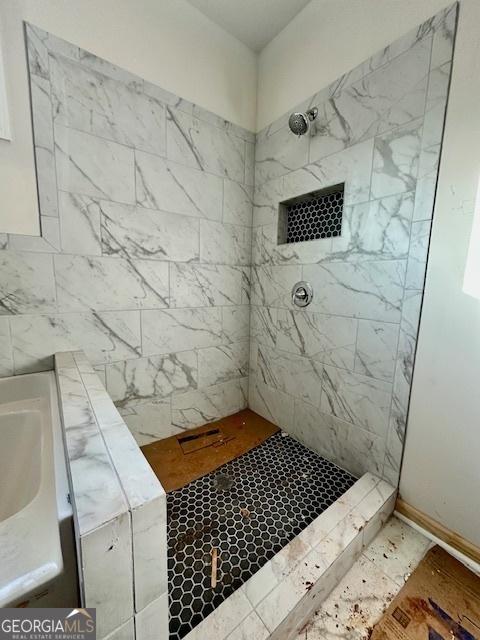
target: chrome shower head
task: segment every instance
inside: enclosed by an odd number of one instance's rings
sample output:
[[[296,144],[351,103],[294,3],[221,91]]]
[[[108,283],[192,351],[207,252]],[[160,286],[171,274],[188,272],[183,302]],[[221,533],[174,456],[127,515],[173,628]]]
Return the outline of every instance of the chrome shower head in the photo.
[[[304,113],[299,112],[295,112],[290,115],[288,123],[291,131],[296,135],[301,136],[305,134],[309,131],[311,124],[317,116],[318,110],[315,108],[309,110]]]

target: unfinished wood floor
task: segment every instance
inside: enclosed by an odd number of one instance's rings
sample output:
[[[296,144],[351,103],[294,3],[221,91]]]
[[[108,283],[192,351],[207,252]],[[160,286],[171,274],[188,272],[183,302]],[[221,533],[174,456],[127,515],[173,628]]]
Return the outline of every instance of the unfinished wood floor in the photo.
[[[217,421],[143,446],[142,451],[167,493],[176,490],[205,475],[256,447],[279,430],[275,425],[249,409],[240,412]]]

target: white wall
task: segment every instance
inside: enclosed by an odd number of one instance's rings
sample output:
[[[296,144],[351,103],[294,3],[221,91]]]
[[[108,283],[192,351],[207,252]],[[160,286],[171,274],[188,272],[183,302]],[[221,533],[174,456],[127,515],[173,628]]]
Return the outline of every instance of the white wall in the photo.
[[[22,20],[28,21],[147,79],[178,95],[218,114],[228,120],[252,130],[255,126],[256,56],[245,46],[183,0],[0,0],[0,21],[4,38],[4,49],[10,107],[14,139],[12,143],[0,140],[0,231],[38,234],[38,217],[26,69],[22,28]]]
[[[474,211],[474,199],[480,175],[480,34],[480,2],[476,0],[462,0],[442,158],[440,170],[421,325],[412,391],[412,396],[400,490],[404,499],[480,547],[480,300],[465,293],[462,289]],[[476,237],[476,251],[480,254],[480,238]],[[480,281],[480,272],[476,272],[476,279]]]
[[[414,377],[406,447],[400,486],[402,496],[411,504],[480,546],[480,510],[478,506],[480,483],[480,302],[462,292],[465,265],[473,217],[474,198],[480,173],[480,39],[478,29],[480,22],[480,0],[460,0],[460,15],[451,92],[448,112],[423,310]],[[449,3],[442,0],[314,0],[260,53],[257,124],[259,129]]]

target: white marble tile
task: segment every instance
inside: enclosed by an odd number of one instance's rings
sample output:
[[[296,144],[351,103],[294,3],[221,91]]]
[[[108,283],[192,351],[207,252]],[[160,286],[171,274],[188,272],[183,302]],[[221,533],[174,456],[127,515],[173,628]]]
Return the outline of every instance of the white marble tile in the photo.
[[[431,223],[430,219],[421,221],[415,222],[412,225],[409,255],[407,265],[406,278],[405,289],[423,290],[430,237]]]
[[[428,148],[439,143],[442,141],[445,113],[447,102],[452,62],[448,62],[431,70],[424,119],[422,142],[422,148]]]
[[[440,144],[421,150],[419,161],[419,167],[417,183],[415,195],[415,205],[413,219],[416,220],[432,219],[440,155]]]
[[[250,265],[251,257],[251,229],[247,227],[235,225],[229,225],[211,221],[202,220],[200,224],[200,261],[204,263],[244,265]]]
[[[125,402],[119,407],[119,411],[139,446],[145,445],[157,440],[179,433],[180,429],[172,425],[171,418],[171,406],[170,399],[156,398],[150,398],[143,400],[133,400]]]
[[[409,192],[344,208],[341,236],[332,239],[331,254],[327,256],[327,260],[353,261],[387,260],[406,258],[408,254],[410,229],[414,206],[414,192]]]
[[[243,140],[253,143],[255,140],[255,134],[233,123],[226,120],[220,116],[196,104],[180,99],[179,103],[177,105],[173,104],[172,106],[176,106],[181,111],[185,113],[190,114],[206,123],[214,126],[219,129]]]
[[[322,364],[313,359],[276,350],[272,350],[267,347],[259,346],[258,350],[256,371],[258,377],[264,384],[320,407],[323,368]]]
[[[364,547],[368,546],[383,527],[394,511],[397,497],[397,490],[395,489],[383,504],[384,505],[379,506],[377,511],[366,525],[363,534],[363,543]],[[397,481],[394,485],[384,478],[384,483],[391,488],[399,486]]]
[[[60,191],[59,196],[59,214],[61,225],[61,241],[62,251],[73,254],[88,255],[101,255],[102,251],[101,240],[101,215],[100,202],[88,196]]]
[[[97,410],[96,398],[91,398],[96,418],[113,464],[120,480],[129,508],[134,514],[134,526],[140,526],[143,532],[141,507],[150,505],[149,510],[146,514],[156,512],[159,524],[164,520],[164,505],[162,501],[164,497],[164,491],[150,466],[141,452],[128,428],[119,415],[117,423],[107,424],[101,423],[101,414]],[[135,511],[139,509],[139,519],[135,520]],[[159,550],[163,549],[162,545],[156,544]],[[145,536],[149,529],[145,529]],[[160,537],[156,542],[160,543]]]
[[[30,74],[49,79],[48,56],[47,41],[48,33],[26,22],[25,25],[25,30],[28,59],[28,63]],[[78,48],[76,57],[78,58]]]
[[[151,154],[135,151],[136,196],[137,203],[148,208],[196,217],[220,220],[222,216],[223,190],[223,181],[219,177],[194,169],[177,164]]]
[[[165,398],[173,394],[188,391],[197,387],[197,354],[192,350],[176,353],[132,359],[105,365],[107,391],[120,408],[123,401],[140,400],[152,397]]]
[[[456,22],[458,11],[458,4],[455,2],[437,14],[432,22],[434,32],[433,39],[432,52],[430,66],[434,68],[451,60],[453,54],[454,38],[456,26]]]
[[[311,240],[303,242],[287,243],[284,242],[285,234],[279,240],[279,226],[278,221],[274,223],[253,229],[252,248],[252,263],[256,265],[271,264],[276,265],[303,264],[316,263],[329,258],[332,250],[332,239],[330,238]]]
[[[33,236],[14,234],[9,234],[9,244],[8,248],[17,251],[48,253],[57,253],[60,249],[60,226],[58,217],[54,217],[40,216],[40,226],[41,236]]]
[[[14,371],[13,359],[12,344],[9,321],[7,317],[0,318],[0,376],[9,376],[13,375]]]
[[[359,534],[355,539],[329,567],[325,570],[320,579],[315,582],[309,589],[298,604],[289,615],[271,635],[271,640],[282,640],[286,637],[293,637],[297,631],[303,627],[312,614],[318,608],[318,603],[322,601],[338,583],[348,570],[359,555],[361,550],[361,537]]]
[[[150,502],[142,504],[132,511],[132,526],[135,610],[139,611],[162,596],[166,596],[168,588],[167,563],[167,528],[166,497],[164,493]],[[167,606],[160,620],[164,625],[166,630],[167,624],[165,618],[168,611]]]
[[[419,291],[406,291],[403,307],[402,322],[401,321],[397,360],[394,380],[389,432],[387,441],[386,464],[395,470],[399,471],[403,446],[411,385],[419,319],[423,292]]]
[[[53,154],[54,147],[51,90],[49,75],[44,76],[32,73],[30,81],[30,86],[32,106],[32,115],[35,146],[39,147]]]
[[[248,185],[253,186],[255,182],[255,143],[246,141],[245,146],[245,183]]]
[[[250,331],[251,341],[255,340],[258,343],[263,344],[271,348],[275,347],[277,339],[277,309],[268,307],[252,306],[250,312]],[[295,350],[287,349],[284,345],[283,350],[296,352]]]
[[[366,473],[355,484],[329,507],[316,518],[301,534],[302,539],[313,547],[321,548],[322,542],[348,515],[359,504],[372,492],[379,483],[379,479],[371,474]],[[332,543],[327,543],[326,548],[330,547]]]
[[[330,314],[350,316],[380,321],[398,322],[400,318],[406,265],[404,261],[379,261],[354,264],[346,263],[324,263],[320,265],[307,265],[303,267],[303,278],[311,283],[314,291],[314,296],[309,310]]]
[[[252,410],[278,426],[285,428],[288,432],[290,426],[293,422],[294,416],[294,399],[291,395],[286,394],[281,391],[270,387],[261,382],[256,375],[251,375],[249,387],[249,406]]]
[[[318,105],[319,111],[317,118],[317,134],[310,140],[310,162],[329,155],[361,140],[369,138],[408,122],[423,115],[430,57],[431,38],[426,38],[421,40],[404,53],[368,75],[337,92],[335,96]]]
[[[80,48],[78,58],[82,64],[83,68],[92,70],[119,82],[136,87],[140,90],[147,83],[144,80],[132,73],[104,59],[97,56],[90,52]]]
[[[57,187],[55,157],[49,150],[39,146],[35,146],[35,159],[39,208],[41,214],[47,216],[58,217]]]
[[[52,355],[56,352],[83,349],[92,363],[97,364],[128,358],[138,357],[140,353],[140,324],[139,311],[122,311],[120,312],[82,313],[61,314],[44,316],[16,316],[11,319],[11,333],[16,373],[24,373],[52,369]]]
[[[254,612],[252,612],[232,633],[227,636],[228,640],[267,640],[269,636],[268,630],[262,622],[258,615]]]
[[[103,254],[123,256],[150,260],[169,260],[177,262],[197,261],[199,257],[199,221],[193,218],[161,211],[104,201],[100,201],[101,241]]]
[[[399,193],[415,190],[419,161],[423,121],[417,120],[405,126],[375,138],[371,192],[371,198],[379,198]]]
[[[391,505],[391,513],[393,510],[397,491],[394,487],[384,480],[380,480],[376,486],[355,506],[354,511],[364,518],[366,524],[364,530],[364,539],[368,526],[375,523],[383,518],[387,519],[390,513],[385,517],[384,509],[387,505]],[[378,530],[381,528],[381,523],[379,523]]]
[[[382,475],[386,446],[385,438],[377,435],[356,425],[351,425],[348,434],[343,453],[343,459],[340,466],[347,469],[353,474],[358,477],[367,472],[380,476]]]
[[[245,179],[245,142],[227,131],[223,131],[172,107],[167,107],[167,156],[170,160],[241,182]]]
[[[187,429],[205,424],[240,411],[247,407],[248,385],[248,377],[221,383],[208,387],[172,396],[172,425],[181,429]]]
[[[56,297],[52,255],[8,250],[0,252],[0,315],[6,315],[24,313],[47,313],[56,311]]]
[[[157,310],[148,310],[142,311],[142,354],[146,356],[220,345],[225,342],[222,326],[222,308],[210,308]]]
[[[219,606],[196,627],[185,636],[185,640],[203,640],[210,638],[217,640],[222,640],[228,636],[244,619],[252,613],[252,608],[248,600],[240,588],[225,600]]]
[[[253,305],[268,307],[276,307],[293,308],[293,304],[291,300],[291,292],[294,284],[302,279],[302,267],[299,265],[277,266],[264,265],[252,268],[252,282],[251,301]]]
[[[272,179],[267,182],[255,185],[254,194],[253,227],[274,223],[277,219],[277,215],[279,202],[284,199],[283,180],[283,178]]]
[[[92,367],[99,379],[103,386],[106,387],[105,365],[96,365]]]
[[[298,137],[292,134],[288,126],[285,126],[278,130],[257,140],[255,152],[255,184],[261,184],[266,181],[286,174],[308,163],[308,157],[310,140],[309,136]]]
[[[135,202],[134,155],[133,150],[119,144],[62,126],[55,125],[55,149],[58,189],[120,202],[131,203]]]
[[[384,573],[400,587],[401,587],[427,551],[430,541],[422,535],[393,516],[375,539],[364,551],[364,555],[374,564],[376,568]]]
[[[253,185],[249,186],[225,179],[224,184],[223,215],[223,221],[226,223],[249,226],[252,226],[253,202]]]
[[[331,155],[305,167],[285,175],[283,187],[283,200],[337,184],[345,183],[344,202],[346,206],[367,201],[371,198],[369,193],[374,143],[373,138],[352,146],[345,150]]]
[[[225,307],[221,308],[223,336],[229,342],[235,342],[249,337],[250,325],[250,307],[246,305],[241,306],[233,306]]]
[[[394,373],[399,331],[399,325],[387,323],[364,320],[360,320],[358,324],[358,331],[355,358],[355,371],[371,377],[391,381]]]
[[[66,451],[68,456],[72,494],[78,535],[83,536],[93,531],[105,523],[109,522],[126,513],[128,509],[117,475],[113,467],[102,436],[96,423],[86,425],[72,426],[65,430]]]
[[[45,31],[34,25],[26,23],[29,47],[29,61],[32,72],[45,76],[48,75],[48,52],[52,52],[76,60],[80,58],[80,51],[78,47],[50,33]]]
[[[316,361],[351,369],[353,365],[355,352],[355,343],[357,332],[357,321],[351,318],[343,317],[335,317],[317,313],[311,313],[306,310],[294,311],[279,309],[277,313],[277,325],[276,344],[279,349],[292,353],[305,356]]]
[[[303,536],[301,535],[296,537],[291,541],[276,554],[265,564],[246,582],[242,588],[253,607],[257,607],[264,598],[280,583],[295,570],[298,566],[311,551],[311,546],[303,540]]]
[[[199,388],[207,387],[234,379],[248,377],[249,353],[249,343],[247,339],[243,341],[221,346],[202,349],[198,349],[198,384]]]
[[[55,257],[55,273],[57,288],[59,310],[66,311],[91,309],[96,310],[105,310],[145,308],[160,308],[167,307],[169,303],[169,267],[167,262],[118,258],[59,255]]]
[[[344,461],[346,444],[350,427],[350,424],[332,415],[322,412],[318,407],[304,401],[296,400],[294,422],[288,428],[290,434],[308,447],[334,463],[341,465]]]
[[[302,607],[304,599],[308,596],[309,591],[314,589],[320,592],[323,576],[331,563],[324,553],[314,549],[301,562],[257,607],[257,612],[269,631],[274,633],[277,628],[277,638],[286,636],[279,634],[278,626],[289,616],[293,613],[297,607]]]
[[[66,429],[74,428],[91,425],[96,421],[93,412],[88,396],[79,372],[74,363],[68,367],[62,367],[57,358],[56,365],[58,386],[61,395],[63,424]]]
[[[135,640],[168,640],[169,636],[168,629],[168,597],[166,593],[151,603],[141,611],[135,615]]]
[[[125,623],[110,633],[106,637],[105,635],[105,640],[132,640],[135,636],[134,622],[134,618],[132,617]]]
[[[38,195],[41,215],[52,216],[58,216],[54,152],[54,139],[52,113],[51,86],[49,76],[42,77],[31,73],[30,82],[34,143],[38,184]]]
[[[183,308],[190,307],[222,306],[248,304],[250,291],[250,267],[241,267],[222,264],[214,265],[170,264],[171,307]]]
[[[60,124],[126,145],[165,156],[166,148],[165,107],[161,102],[142,92],[142,82],[136,83],[115,80],[85,66],[58,56],[50,56],[50,74],[55,108],[54,113],[55,123]]]
[[[132,617],[133,613],[133,576],[130,521],[127,513],[112,521],[82,537],[80,541],[82,562],[83,580],[83,586],[85,597],[85,606],[97,608],[97,635],[102,638]]]

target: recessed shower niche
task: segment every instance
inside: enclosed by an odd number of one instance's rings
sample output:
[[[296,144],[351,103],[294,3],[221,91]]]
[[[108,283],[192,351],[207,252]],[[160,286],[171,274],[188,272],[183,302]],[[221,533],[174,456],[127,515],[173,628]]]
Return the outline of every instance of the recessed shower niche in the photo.
[[[284,201],[279,204],[278,244],[285,244],[336,237],[341,236],[344,200],[344,182]]]

